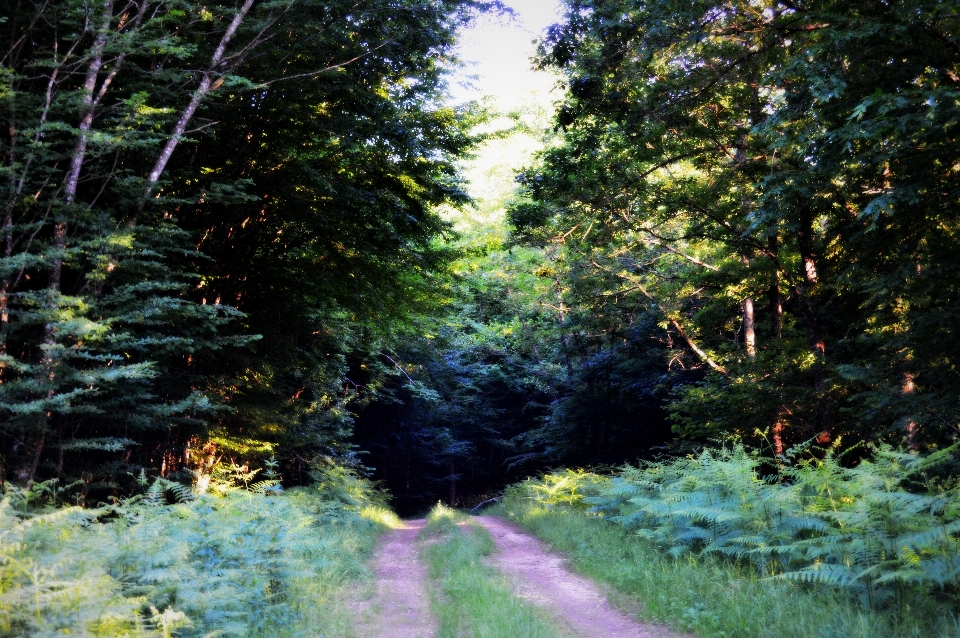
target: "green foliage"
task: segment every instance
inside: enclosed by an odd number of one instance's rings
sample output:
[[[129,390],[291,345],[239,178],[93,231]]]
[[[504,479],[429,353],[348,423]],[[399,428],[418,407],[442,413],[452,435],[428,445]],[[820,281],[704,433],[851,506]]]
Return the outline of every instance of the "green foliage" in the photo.
[[[482,233],[465,236],[462,255],[452,266],[454,279],[447,313],[424,335],[413,335],[395,354],[406,363],[409,377],[394,377],[396,403],[375,404],[359,413],[358,444],[372,453],[369,464],[381,469],[401,507],[415,512],[449,493],[450,461],[454,463],[459,492],[470,499],[492,492],[506,481],[521,479],[548,445],[553,449],[566,447],[556,440],[546,445],[532,440],[551,404],[563,390],[565,370],[557,361],[556,318],[546,305],[552,298],[551,283],[535,275],[543,260],[541,250],[505,246],[499,233],[491,237]],[[418,392],[416,383],[431,390],[433,394]]]
[[[544,474],[538,478],[530,478],[519,484],[514,485],[509,488],[514,494],[521,493],[530,495],[534,500],[547,506],[560,505],[579,511],[585,511],[593,506],[584,499],[595,497],[599,489],[611,480],[606,477],[583,470],[576,470],[566,469],[558,472]]]
[[[955,440],[958,400],[953,331],[955,300],[958,214],[957,100],[960,22],[955,4],[926,0],[891,3],[578,0],[565,3],[566,15],[541,42],[539,64],[563,75],[567,90],[554,121],[562,137],[517,176],[523,190],[509,211],[516,240],[553,248],[547,268],[558,274],[558,298],[569,307],[566,352],[575,361],[632,364],[647,369],[610,382],[647,395],[669,410],[682,446],[729,435],[747,438],[770,428],[785,447],[813,437],[844,437],[848,444],[880,440],[934,450]],[[557,431],[581,417],[575,400],[557,402]]]
[[[353,413],[392,380],[393,366],[380,352],[392,353],[443,300],[443,272],[451,254],[440,242],[451,230],[438,212],[443,205],[460,205],[467,200],[455,161],[475,143],[469,129],[483,116],[473,105],[455,109],[443,103],[444,81],[458,29],[484,2],[411,3],[322,4],[299,7],[293,30],[245,68],[248,75],[263,85],[255,94],[237,92],[210,110],[219,123],[210,143],[197,146],[193,162],[216,170],[199,178],[201,185],[248,180],[243,189],[254,196],[242,202],[209,198],[191,203],[183,223],[196,232],[201,247],[211,258],[200,293],[209,299],[229,299],[248,314],[248,325],[264,338],[249,351],[234,352],[229,364],[241,373],[220,386],[221,399],[234,409],[220,420],[226,429],[281,446],[284,458],[311,459],[316,454],[351,458],[349,438]],[[193,169],[185,169],[180,179],[184,192],[195,191]],[[329,72],[314,73],[337,60],[357,60]],[[307,74],[310,80],[284,79]]]
[[[436,241],[450,231],[436,209],[467,200],[454,162],[475,142],[468,129],[482,116],[472,105],[457,109],[442,104],[458,28],[496,4],[473,0],[344,2],[195,3],[136,0],[128,4],[58,0],[40,4],[3,3],[4,63],[0,101],[9,121],[0,142],[0,424],[4,478],[26,486],[38,478],[84,479],[93,501],[133,489],[126,476],[148,466],[171,478],[225,454],[241,465],[277,454],[285,470],[300,469],[318,453],[351,460],[349,405],[360,389],[350,367],[364,365],[373,375],[359,383],[373,397],[385,373],[375,362],[414,313],[429,313],[437,301],[434,280],[450,256]],[[108,439],[132,441],[120,449],[81,443]],[[217,449],[190,456],[216,438]]]
[[[551,638],[559,634],[532,606],[513,596],[510,585],[490,566],[484,564],[484,558],[494,551],[495,545],[488,532],[469,518],[439,504],[430,512],[427,525],[420,534],[424,545],[422,551],[431,577],[436,579],[436,586],[431,598],[432,607],[440,622],[438,637],[453,638],[463,636],[499,638],[527,637],[532,638]]]
[[[387,481],[401,512],[423,512],[440,497],[447,500],[453,475],[457,492],[472,500],[503,483],[504,474],[514,480],[522,476],[511,460],[522,448],[512,439],[530,429],[553,398],[563,373],[548,354],[553,349],[550,311],[543,308],[543,302],[551,297],[550,285],[534,274],[543,262],[542,250],[507,245],[502,221],[503,207],[515,188],[509,175],[540,141],[521,126],[528,116],[544,127],[548,125],[542,114],[523,112],[493,120],[506,128],[487,134],[481,126],[477,135],[488,136],[463,167],[474,202],[470,209],[442,211],[459,235],[447,243],[453,257],[444,284],[444,305],[430,316],[421,318],[381,360],[395,366],[382,391],[382,399],[358,410],[357,444],[371,454],[363,461],[377,469],[377,476]]]
[[[563,269],[554,246],[520,245],[507,232],[504,209],[516,196],[517,185],[506,173],[519,169],[535,148],[551,145],[556,136],[545,113],[534,105],[493,120],[504,127],[494,139],[487,139],[463,165],[474,207],[446,214],[461,236],[451,244],[458,256],[451,264],[444,310],[419,324],[381,360],[397,365],[384,385],[380,400],[358,408],[357,445],[370,454],[362,458],[391,489],[398,509],[409,514],[421,512],[438,499],[448,502],[452,483],[459,503],[470,505],[488,498],[504,484],[553,464],[618,463],[641,455],[670,434],[659,404],[666,393],[660,390],[659,352],[651,358],[640,341],[582,335],[581,325],[572,321]]]
[[[363,565],[376,536],[390,518],[369,484],[354,484],[348,503],[330,492],[300,487],[279,495],[252,484],[250,490],[220,487],[219,496],[199,495],[161,478],[149,484],[143,494],[98,509],[62,508],[35,515],[25,508],[29,494],[11,488],[0,502],[0,636],[52,636],[67,633],[94,636],[294,636],[343,632],[343,589],[366,573]]]
[[[566,555],[575,569],[585,575],[610,585],[624,606],[648,621],[663,623],[703,638],[806,638],[812,635],[834,638],[949,638],[960,632],[956,613],[948,612],[940,601],[928,596],[912,599],[900,611],[869,609],[858,604],[842,589],[769,578],[747,562],[726,560],[722,555],[687,552],[675,558],[623,526],[606,520],[592,512],[572,508],[560,502],[532,498],[526,485],[510,487],[503,502],[492,511],[512,519]],[[587,477],[584,487],[602,478]]]
[[[690,553],[699,557],[714,555],[753,565],[759,573],[772,578],[833,585],[851,590],[868,606],[906,608],[909,600],[930,595],[953,600],[960,577],[960,493],[956,485],[933,480],[936,465],[953,455],[953,449],[926,458],[882,446],[854,467],[846,467],[832,449],[819,458],[800,458],[791,466],[785,457],[774,463],[739,444],[724,448],[705,450],[696,455],[627,467],[609,479],[594,475],[568,472],[521,484],[524,493],[544,504],[593,505],[594,510],[678,558]],[[791,456],[800,457],[803,450],[791,450]]]
[[[111,438],[142,442],[174,427],[187,439],[216,413],[202,379],[191,372],[191,361],[256,340],[237,323],[242,315],[235,308],[190,297],[198,279],[193,262],[203,259],[162,198],[151,197],[159,177],[146,177],[161,157],[160,148],[172,139],[171,131],[194,91],[198,68],[208,66],[222,34],[215,24],[236,14],[234,5],[138,2],[122,7],[111,2],[89,4],[65,0],[41,5],[5,5],[5,89],[1,99],[10,119],[9,131],[0,141],[4,239],[0,257],[0,392],[6,476],[24,485],[39,477],[85,476],[92,489],[107,490],[130,468],[136,445],[116,450],[81,442]],[[262,14],[249,20],[263,27]],[[236,63],[222,69],[229,76]]]

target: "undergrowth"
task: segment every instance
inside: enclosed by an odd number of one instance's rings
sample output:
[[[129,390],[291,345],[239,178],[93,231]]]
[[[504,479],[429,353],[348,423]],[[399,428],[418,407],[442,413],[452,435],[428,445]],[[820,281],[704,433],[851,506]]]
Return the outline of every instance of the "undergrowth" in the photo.
[[[644,539],[596,515],[563,504],[551,505],[534,500],[516,490],[508,490],[503,502],[489,512],[513,520],[566,555],[578,572],[612,586],[620,595],[627,596],[626,607],[639,613],[642,620],[665,624],[703,638],[953,638],[960,636],[960,622],[932,603],[918,607],[909,606],[905,614],[865,609],[842,591],[763,577],[753,568],[714,557],[689,553],[675,558]]]
[[[431,606],[440,624],[438,638],[455,638],[465,636],[477,638],[555,638],[559,634],[536,610],[513,595],[508,584],[496,570],[485,564],[484,558],[493,552],[495,545],[488,532],[469,518],[439,504],[428,516],[428,524],[421,533],[422,551],[430,576],[435,582]]]
[[[758,455],[738,445],[665,462],[625,468],[612,478],[573,470],[527,481],[509,490],[504,511],[561,549],[570,550],[581,569],[643,599],[649,617],[712,636],[784,635],[809,635],[811,626],[825,636],[960,636],[956,614],[958,571],[960,567],[960,489],[932,480],[932,469],[954,450],[923,458],[881,447],[856,467],[844,467],[831,451],[818,458],[782,458],[772,477],[760,475],[765,462]]]
[[[340,635],[349,621],[341,603],[346,584],[365,575],[364,562],[377,535],[393,518],[371,486],[357,477],[327,469],[318,487],[296,489],[281,493],[274,481],[251,483],[246,490],[222,484],[200,496],[175,483],[157,479],[141,495],[96,509],[60,508],[38,513],[26,507],[37,493],[10,491],[0,500],[0,637],[34,637],[66,635],[151,637],[236,636],[307,636]]]

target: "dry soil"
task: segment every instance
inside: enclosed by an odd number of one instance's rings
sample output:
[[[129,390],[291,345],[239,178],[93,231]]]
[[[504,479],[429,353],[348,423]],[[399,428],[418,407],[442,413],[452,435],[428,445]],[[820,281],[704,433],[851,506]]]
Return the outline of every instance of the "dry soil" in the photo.
[[[682,638],[664,627],[640,622],[610,604],[604,590],[594,582],[571,571],[562,555],[549,551],[534,537],[512,524],[494,517],[478,516],[473,519],[491,532],[498,548],[489,561],[511,581],[518,596],[545,611],[557,624],[562,633],[585,638]],[[430,612],[426,573],[417,556],[417,535],[427,522],[421,519],[405,521],[403,527],[384,534],[372,559],[372,569],[377,592],[370,598],[355,605],[359,634],[365,638],[434,638],[438,627]]]

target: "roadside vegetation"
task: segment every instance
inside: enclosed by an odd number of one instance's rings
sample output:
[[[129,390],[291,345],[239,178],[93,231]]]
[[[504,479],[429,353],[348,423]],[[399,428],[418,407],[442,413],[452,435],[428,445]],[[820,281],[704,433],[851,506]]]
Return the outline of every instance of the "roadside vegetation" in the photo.
[[[960,632],[955,584],[960,546],[956,539],[958,492],[955,487],[920,482],[935,466],[936,458],[920,458],[883,448],[853,469],[842,467],[835,455],[779,468],[782,474],[762,479],[760,457],[736,446],[671,461],[624,468],[612,477],[568,470],[512,486],[495,512],[512,519],[569,556],[576,569],[642,602],[642,617],[694,632],[698,636],[788,637],[815,636],[911,637],[956,636]]]
[[[493,568],[485,564],[484,559],[494,551],[494,543],[489,533],[467,516],[439,504],[429,515],[428,522],[422,533],[424,543],[422,555],[435,586],[432,596],[432,608],[439,621],[438,638],[454,638],[460,636],[472,636],[476,638],[554,638],[561,634],[532,607],[517,598],[504,578]]]
[[[364,564],[377,536],[396,520],[370,485],[338,469],[317,474],[316,486],[281,492],[269,478],[244,489],[215,483],[206,494],[196,495],[180,485],[160,479],[143,486],[143,493],[118,503],[97,508],[53,507],[51,485],[40,485],[31,492],[9,491],[0,503],[0,637],[39,637],[64,635],[149,637],[240,636],[343,636],[350,620],[342,602],[347,586],[366,575]],[[49,506],[36,513],[37,498],[46,498]]]

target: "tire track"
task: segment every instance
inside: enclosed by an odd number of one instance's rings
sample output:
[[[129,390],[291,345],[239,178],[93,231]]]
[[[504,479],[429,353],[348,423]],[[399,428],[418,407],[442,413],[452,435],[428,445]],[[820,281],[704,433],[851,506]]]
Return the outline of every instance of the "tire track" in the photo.
[[[426,571],[418,560],[416,540],[418,533],[426,524],[425,519],[403,521],[403,526],[384,534],[371,560],[376,592],[372,598],[354,605],[357,621],[357,633],[364,638],[433,638],[437,631],[437,624],[430,611]]]
[[[567,567],[564,557],[545,549],[538,539],[510,523],[492,516],[478,516],[473,518],[488,530],[499,548],[491,558],[493,564],[515,584],[517,595],[544,609],[575,635],[590,638],[678,638],[682,636],[664,627],[640,622],[612,606],[599,586],[591,580],[573,573]]]

